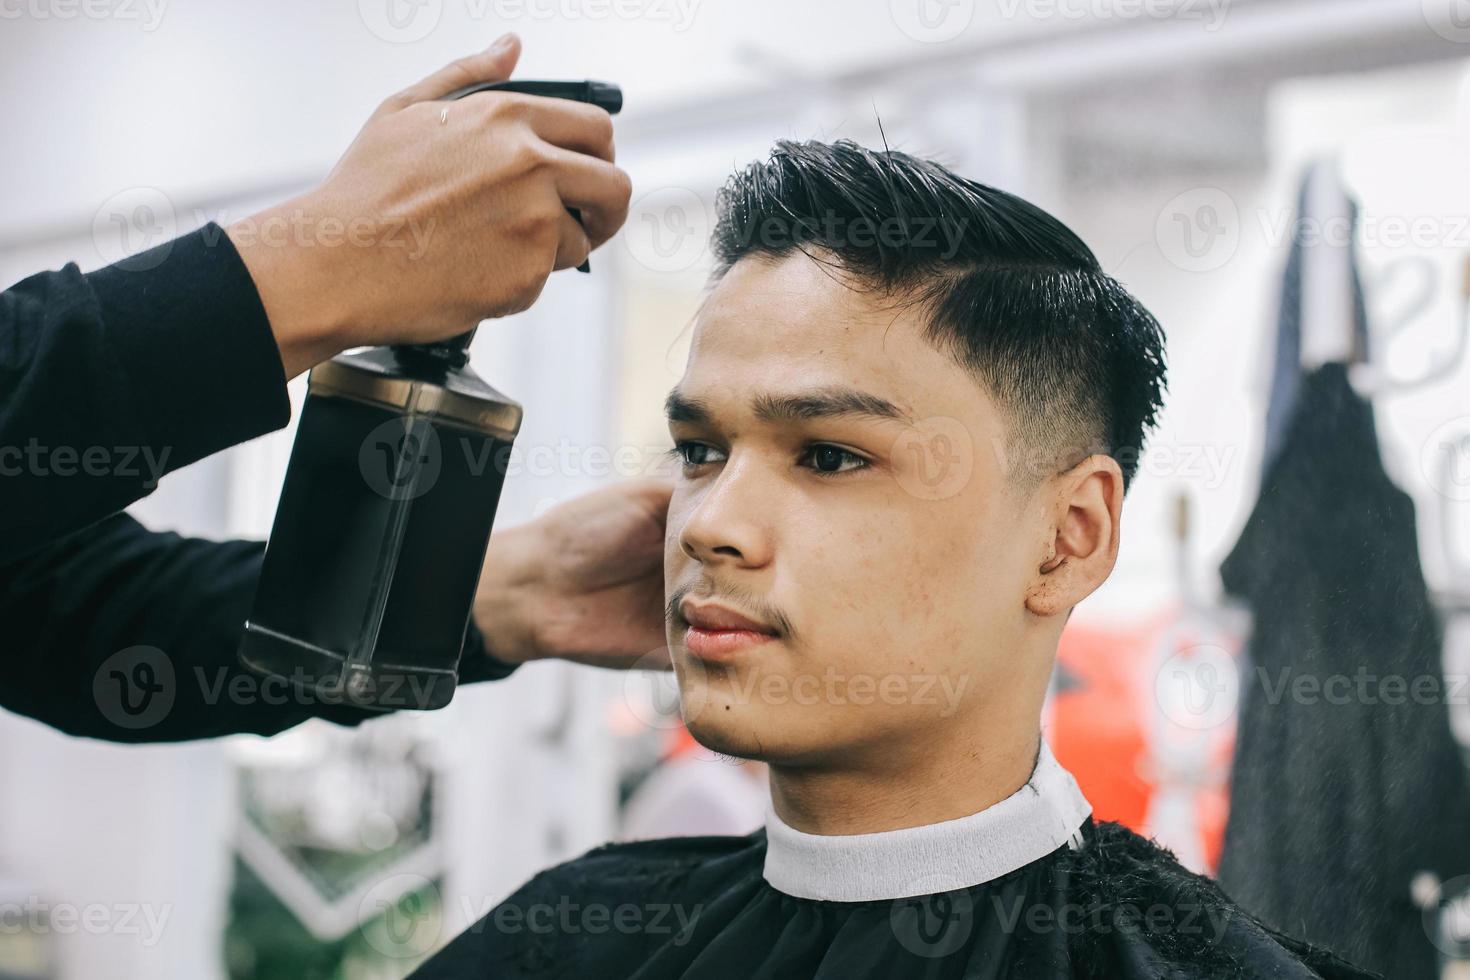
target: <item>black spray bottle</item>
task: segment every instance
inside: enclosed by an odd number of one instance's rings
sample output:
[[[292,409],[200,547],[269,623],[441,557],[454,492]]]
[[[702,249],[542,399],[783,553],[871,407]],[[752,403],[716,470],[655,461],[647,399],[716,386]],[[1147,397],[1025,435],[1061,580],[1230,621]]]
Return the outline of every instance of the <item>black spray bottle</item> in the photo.
[[[319,699],[384,709],[443,707],[454,695],[462,646],[513,443],[522,421],[522,406],[483,382],[467,364],[473,330],[437,344],[376,348],[340,355],[313,369],[253,605],[239,648],[240,661],[255,672],[281,679]],[[511,91],[590,102],[616,114],[622,106],[618,87],[599,82],[513,81],[473,85],[445,97],[450,100],[482,91]]]

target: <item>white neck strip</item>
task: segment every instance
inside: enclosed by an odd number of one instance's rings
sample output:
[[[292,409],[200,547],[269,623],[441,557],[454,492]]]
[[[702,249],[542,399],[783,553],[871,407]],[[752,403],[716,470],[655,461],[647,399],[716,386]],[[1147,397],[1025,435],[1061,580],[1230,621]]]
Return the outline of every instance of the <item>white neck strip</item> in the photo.
[[[1031,779],[1014,794],[975,814],[932,824],[889,831],[849,835],[815,835],[796,830],[780,820],[769,802],[766,809],[767,848],[763,871],[765,880],[779,891],[798,898],[850,902],[894,899],[953,890],[992,880],[1044,857],[1070,841],[1076,847],[1078,831],[1092,809],[1071,774],[1059,765],[1043,738]]]

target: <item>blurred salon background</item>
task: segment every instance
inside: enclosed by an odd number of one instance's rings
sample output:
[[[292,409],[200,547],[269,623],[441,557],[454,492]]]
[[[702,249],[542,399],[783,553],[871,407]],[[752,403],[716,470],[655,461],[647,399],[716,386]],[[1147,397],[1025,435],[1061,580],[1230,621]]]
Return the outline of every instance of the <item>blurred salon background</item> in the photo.
[[[1316,887],[1346,896],[1306,924],[1318,939],[1380,920],[1413,921],[1437,947],[1446,977],[1470,951],[1470,913],[1457,902],[1466,883],[1422,868],[1375,868],[1377,848],[1466,816],[1412,805],[1465,778],[1457,747],[1470,742],[1470,364],[1464,355],[1470,252],[1470,8],[1458,0],[470,0],[207,3],[202,0],[0,0],[0,286],[71,260],[93,269],[212,220],[223,224],[305,189],[325,173],[382,97],[510,29],[525,41],[518,77],[608,79],[624,87],[617,160],[634,178],[634,209],[623,232],[592,258],[593,275],[556,274],[533,310],[480,329],[471,354],[478,373],[526,407],[496,526],[509,526],[607,481],[671,470],[661,399],[682,373],[690,320],[706,281],[715,188],[780,138],[850,139],[924,155],[1037,202],[1070,224],[1166,327],[1171,394],[1127,502],[1118,569],[1068,624],[1045,732],[1102,817],[1151,833],[1267,917],[1300,916],[1295,867],[1269,850],[1304,827],[1291,859],[1313,862]],[[760,767],[710,755],[679,726],[671,676],[540,661],[502,682],[464,686],[446,711],[385,717],[353,731],[314,721],[280,736],[158,747],[120,747],[71,738],[0,713],[0,978],[399,978],[538,870],[617,837],[746,832],[759,826],[766,798]],[[216,538],[268,535],[295,424],[171,475],[133,511],[151,527]],[[1341,368],[1355,400],[1320,398],[1324,364]],[[1326,564],[1350,574],[1313,592],[1301,571]],[[1363,643],[1324,639],[1350,613]],[[1321,809],[1356,815],[1324,838]],[[1316,784],[1356,786],[1351,797],[1311,797]],[[1421,600],[1433,617],[1394,618]]]

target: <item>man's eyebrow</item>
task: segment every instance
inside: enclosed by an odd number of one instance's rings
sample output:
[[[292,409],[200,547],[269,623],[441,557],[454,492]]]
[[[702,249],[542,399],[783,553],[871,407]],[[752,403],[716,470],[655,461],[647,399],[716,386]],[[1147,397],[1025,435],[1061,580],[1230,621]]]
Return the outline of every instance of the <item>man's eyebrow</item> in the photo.
[[[751,405],[756,418],[765,423],[821,418],[852,417],[894,420],[915,424],[911,414],[885,398],[851,387],[840,385],[828,385],[785,394],[761,393],[752,398]],[[668,421],[710,425],[713,414],[707,403],[697,398],[686,396],[676,386],[667,397],[664,410]]]

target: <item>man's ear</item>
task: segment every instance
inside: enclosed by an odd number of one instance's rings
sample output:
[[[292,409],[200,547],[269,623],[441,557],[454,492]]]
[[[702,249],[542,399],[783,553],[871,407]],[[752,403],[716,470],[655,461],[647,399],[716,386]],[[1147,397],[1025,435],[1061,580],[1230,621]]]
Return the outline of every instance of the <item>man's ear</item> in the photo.
[[[1106,455],[1094,454],[1053,479],[1047,502],[1047,530],[1037,562],[1037,569],[1026,595],[1026,609],[1040,617],[1064,614],[1103,583],[1116,563],[1124,481],[1117,461]]]

